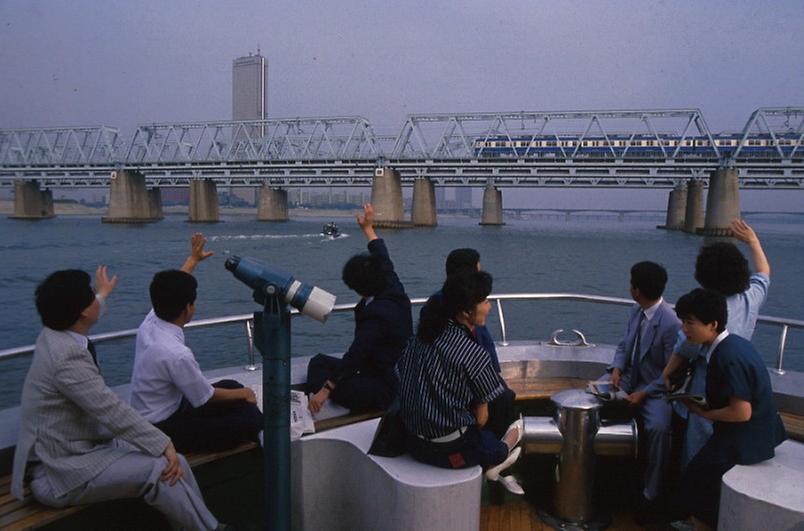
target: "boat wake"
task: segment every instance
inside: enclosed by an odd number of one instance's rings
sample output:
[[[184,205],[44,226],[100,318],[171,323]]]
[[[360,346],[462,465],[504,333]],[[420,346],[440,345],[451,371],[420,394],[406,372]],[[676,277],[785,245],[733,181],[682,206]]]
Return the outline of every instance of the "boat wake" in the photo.
[[[349,237],[349,234],[343,233],[339,233],[339,235],[337,236],[331,236],[319,235],[323,237],[321,241],[327,242],[325,241],[334,241],[344,239]]]
[[[285,239],[304,239],[317,238],[321,237],[321,233],[311,233],[309,234],[248,234],[226,235],[221,235],[211,236],[208,238],[210,242],[220,241],[241,240],[262,240]]]

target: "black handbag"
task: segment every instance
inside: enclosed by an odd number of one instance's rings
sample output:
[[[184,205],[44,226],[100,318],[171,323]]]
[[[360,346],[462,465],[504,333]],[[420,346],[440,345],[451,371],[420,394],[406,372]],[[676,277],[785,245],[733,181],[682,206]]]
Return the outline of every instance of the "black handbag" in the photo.
[[[405,427],[402,418],[398,400],[395,400],[383,416],[380,421],[374,435],[368,454],[385,457],[396,457],[406,452],[406,444],[405,440],[407,435]]]

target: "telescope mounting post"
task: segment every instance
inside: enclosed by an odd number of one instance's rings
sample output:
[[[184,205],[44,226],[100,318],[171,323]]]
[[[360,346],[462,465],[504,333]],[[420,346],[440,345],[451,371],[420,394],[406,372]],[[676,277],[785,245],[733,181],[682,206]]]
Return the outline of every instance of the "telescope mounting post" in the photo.
[[[290,389],[290,338],[291,328],[290,311],[282,298],[280,287],[267,283],[263,288],[264,302],[263,312],[254,312],[254,343],[262,355],[264,434],[263,443],[265,500],[263,521],[265,529],[272,531],[290,531],[290,525]]]

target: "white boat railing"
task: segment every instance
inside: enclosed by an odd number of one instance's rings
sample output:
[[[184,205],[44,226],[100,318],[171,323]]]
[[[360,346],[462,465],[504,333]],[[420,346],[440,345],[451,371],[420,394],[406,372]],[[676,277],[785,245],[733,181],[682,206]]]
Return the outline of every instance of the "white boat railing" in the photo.
[[[627,306],[634,304],[632,299],[583,294],[565,293],[515,293],[513,294],[493,294],[488,297],[496,305],[500,328],[500,344],[504,346],[509,345],[502,301],[525,301],[554,300],[584,302],[599,304]],[[195,320],[184,326],[188,329],[203,328],[225,325],[240,324],[244,325],[248,346],[248,369],[257,369],[256,358],[253,342],[253,313],[233,315]],[[804,321],[760,315],[757,322],[762,324],[781,327],[776,361],[773,370],[780,374],[784,374],[784,355],[789,329],[804,329]],[[136,336],[137,329],[122,330],[92,335],[90,337],[95,343],[112,341]],[[34,344],[20,347],[0,350],[0,361],[32,354],[34,349]],[[334,305],[333,314],[353,310],[356,303]],[[410,299],[413,305],[426,303],[427,298]],[[298,310],[291,308],[291,316],[299,315]]]

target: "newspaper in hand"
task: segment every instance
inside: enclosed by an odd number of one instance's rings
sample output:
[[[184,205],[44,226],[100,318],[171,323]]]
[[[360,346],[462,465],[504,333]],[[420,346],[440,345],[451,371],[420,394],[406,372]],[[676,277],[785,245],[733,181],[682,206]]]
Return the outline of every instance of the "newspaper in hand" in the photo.
[[[290,436],[291,440],[296,440],[305,434],[315,433],[314,421],[308,408],[308,397],[301,391],[290,390]],[[263,407],[263,388],[262,384],[254,384],[249,386],[255,393],[257,400],[257,405],[262,413]]]
[[[315,428],[313,419],[308,407],[308,399],[304,392],[301,391],[291,390],[290,403],[290,436],[291,440],[296,440],[305,434],[315,433]]]
[[[626,401],[629,395],[622,390],[614,388],[610,381],[598,380],[596,381],[589,381],[587,387],[586,391],[604,401]]]
[[[692,393],[691,390],[694,371],[690,369],[684,373],[684,378],[673,390],[666,393],[665,398],[668,402],[685,399],[691,400],[700,406],[705,408],[707,406],[707,402],[704,396],[700,394]]]

